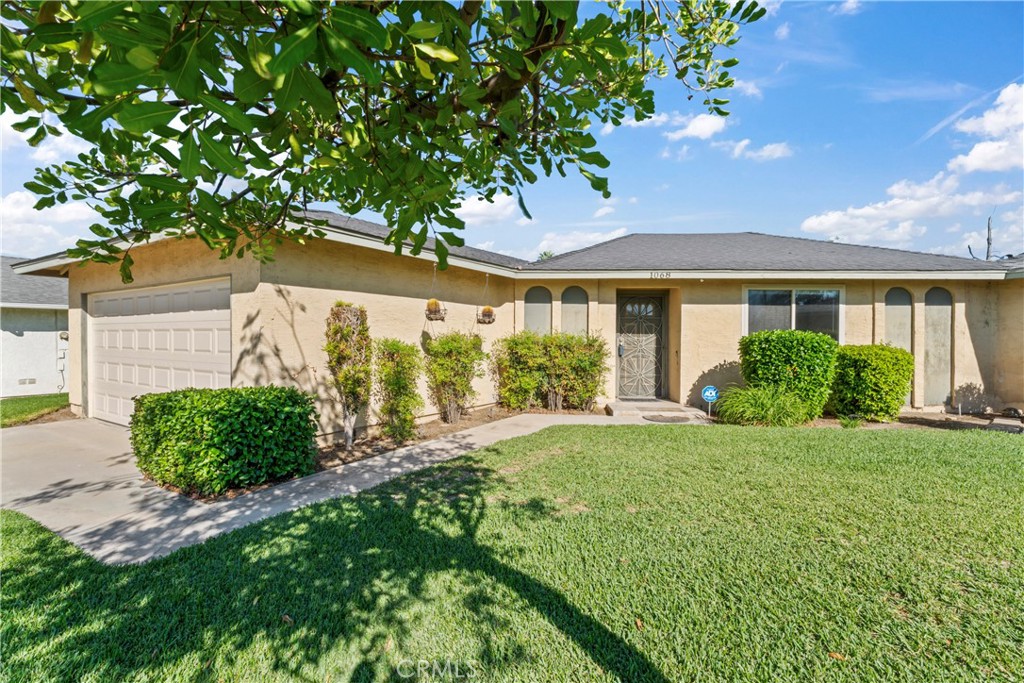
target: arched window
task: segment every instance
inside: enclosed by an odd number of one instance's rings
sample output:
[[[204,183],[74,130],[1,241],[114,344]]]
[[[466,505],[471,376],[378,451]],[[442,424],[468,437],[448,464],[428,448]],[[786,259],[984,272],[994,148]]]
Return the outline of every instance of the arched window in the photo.
[[[524,319],[524,329],[542,334],[550,333],[551,327],[552,295],[546,287],[536,286],[527,290],[524,299],[525,314]]]
[[[910,292],[900,287],[895,287],[888,290],[885,297],[885,341],[894,346],[910,351],[912,336],[912,298]]]
[[[911,352],[912,346],[913,317],[912,312],[912,297],[909,291],[900,287],[895,287],[888,290],[885,297],[885,333],[884,342]],[[903,400],[906,405],[910,404],[911,394],[909,391]]]
[[[948,290],[940,287],[934,287],[927,292],[925,298],[925,343],[924,366],[924,405],[943,405],[949,400],[951,392],[952,320],[952,297]]]
[[[578,286],[571,286],[564,290],[561,297],[561,331],[573,334],[585,335],[588,331],[588,296],[585,290]]]

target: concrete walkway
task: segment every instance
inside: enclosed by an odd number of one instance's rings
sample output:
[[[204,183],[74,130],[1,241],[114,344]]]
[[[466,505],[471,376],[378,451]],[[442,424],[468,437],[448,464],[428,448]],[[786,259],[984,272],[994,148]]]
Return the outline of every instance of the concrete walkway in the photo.
[[[25,513],[102,562],[112,564],[141,563],[280,513],[336,497],[355,494],[396,477],[459,456],[501,440],[529,434],[552,425],[579,424],[653,424],[637,416],[559,415],[522,414],[271,487],[228,500],[205,504],[165,490],[143,479],[136,467],[125,428],[93,420],[72,420],[4,429],[0,434],[2,457],[2,507]]]

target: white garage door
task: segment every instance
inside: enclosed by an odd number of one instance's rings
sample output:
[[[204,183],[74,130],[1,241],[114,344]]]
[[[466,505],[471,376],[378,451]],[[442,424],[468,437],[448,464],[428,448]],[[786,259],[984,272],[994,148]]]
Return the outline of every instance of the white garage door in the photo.
[[[230,386],[231,368],[230,337],[230,280],[222,279],[114,293],[90,295],[89,299],[88,382],[89,392],[89,415],[126,425],[134,408],[132,396],[188,388],[220,388]]]

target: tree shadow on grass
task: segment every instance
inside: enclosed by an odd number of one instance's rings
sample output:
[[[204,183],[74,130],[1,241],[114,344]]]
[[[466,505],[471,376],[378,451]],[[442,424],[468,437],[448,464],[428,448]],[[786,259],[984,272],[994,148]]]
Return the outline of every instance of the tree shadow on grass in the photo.
[[[500,475],[471,457],[416,473],[354,497],[335,500],[289,513],[142,566],[110,567],[97,563],[47,533],[27,532],[28,521],[18,523],[4,553],[3,614],[3,630],[5,670],[11,680],[146,679],[217,680],[226,674],[241,679],[274,677],[295,680],[411,680],[396,664],[407,652],[472,661],[484,679],[531,661],[531,643],[509,621],[510,610],[530,608],[587,655],[597,667],[623,681],[666,681],[664,675],[636,648],[543,582],[506,560],[516,549],[493,547],[479,537],[488,507],[509,506],[503,518],[525,523],[555,512],[545,500],[489,502],[487,494],[501,484]],[[430,619],[442,619],[451,606],[433,602],[460,599],[454,590],[461,590],[460,615],[473,615],[456,629],[460,642],[474,643],[470,649],[443,642],[422,643]],[[26,609],[33,618],[18,617]]]

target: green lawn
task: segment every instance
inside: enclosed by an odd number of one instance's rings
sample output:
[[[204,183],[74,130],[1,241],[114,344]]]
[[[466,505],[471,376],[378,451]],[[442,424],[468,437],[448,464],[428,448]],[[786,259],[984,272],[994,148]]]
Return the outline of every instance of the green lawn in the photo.
[[[98,564],[20,514],[2,515],[2,659],[8,681],[468,680],[503,681],[943,681],[1024,680],[1024,438],[1002,433],[650,426],[554,428],[490,448],[359,495],[286,514],[142,566],[112,568]],[[402,678],[416,667],[408,661],[434,661],[444,676]]]
[[[54,412],[69,405],[68,394],[63,393],[0,399],[0,427],[9,427],[25,423],[49,413]]]

